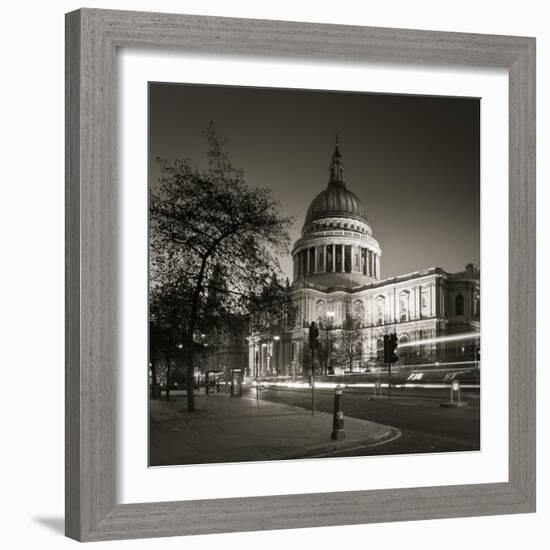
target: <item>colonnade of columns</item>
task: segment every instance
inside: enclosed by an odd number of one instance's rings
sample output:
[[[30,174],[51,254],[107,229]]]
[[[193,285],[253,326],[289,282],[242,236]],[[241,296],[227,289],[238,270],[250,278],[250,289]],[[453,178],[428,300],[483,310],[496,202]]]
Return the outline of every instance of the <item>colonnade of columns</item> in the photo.
[[[369,276],[375,279],[380,279],[380,259],[378,254],[370,249],[354,245],[338,244],[327,244],[323,245],[304,248],[294,255],[294,280],[317,273],[356,273]]]
[[[278,338],[264,338],[257,337],[249,339],[248,350],[248,370],[247,375],[254,378],[268,376],[273,376],[288,375],[292,357],[291,342]]]

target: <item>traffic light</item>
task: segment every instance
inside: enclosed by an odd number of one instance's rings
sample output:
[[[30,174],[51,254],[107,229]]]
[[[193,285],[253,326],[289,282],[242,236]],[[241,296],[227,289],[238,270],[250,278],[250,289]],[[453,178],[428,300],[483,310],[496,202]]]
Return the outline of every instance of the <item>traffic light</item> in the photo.
[[[394,363],[398,361],[398,357],[395,351],[398,345],[397,335],[394,333],[384,335],[384,363]]]
[[[390,338],[390,363],[394,363],[398,361],[398,356],[395,352],[396,349],[398,345],[398,341],[397,336],[395,333],[389,334]]]
[[[309,347],[312,352],[318,345],[319,331],[319,330],[314,321],[313,320],[310,324],[309,331]]]

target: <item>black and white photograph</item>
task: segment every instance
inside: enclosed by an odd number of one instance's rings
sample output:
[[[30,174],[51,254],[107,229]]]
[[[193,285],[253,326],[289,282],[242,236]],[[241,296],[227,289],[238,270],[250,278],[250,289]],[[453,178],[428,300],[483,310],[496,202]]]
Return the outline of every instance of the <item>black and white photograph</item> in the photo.
[[[4,88],[3,331],[6,355],[3,400],[3,548],[64,550],[78,543],[109,543],[109,549],[165,550],[185,543],[185,550],[331,550],[355,546],[410,550],[456,550],[488,543],[499,550],[514,550],[547,538],[550,515],[547,464],[550,451],[547,368],[537,368],[550,326],[550,259],[549,173],[550,119],[550,29],[544,3],[527,0],[519,4],[465,0],[455,7],[433,0],[377,2],[133,1],[45,3],[34,0],[4,6]]]
[[[480,99],[324,91],[149,83],[149,466],[153,466],[480,450]]]

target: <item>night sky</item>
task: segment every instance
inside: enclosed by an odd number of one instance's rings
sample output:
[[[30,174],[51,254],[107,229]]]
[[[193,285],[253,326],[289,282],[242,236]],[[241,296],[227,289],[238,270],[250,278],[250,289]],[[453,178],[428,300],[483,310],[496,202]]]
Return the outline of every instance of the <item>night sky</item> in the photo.
[[[480,224],[479,191],[479,100],[475,99],[298,90],[151,83],[149,88],[150,184],[154,186],[159,174],[156,156],[168,159],[189,158],[198,166],[205,166],[207,145],[202,133],[211,119],[227,140],[227,149],[235,166],[244,170],[245,179],[249,184],[270,187],[280,200],[285,214],[297,217],[291,235],[293,243],[299,237],[307,209],[314,197],[327,186],[329,165],[337,132],[345,169],[344,178],[348,186],[362,201],[374,236],[382,247],[381,270],[384,278],[436,266],[452,272],[462,270],[467,262],[479,263]],[[290,257],[281,262],[288,276],[292,280],[292,261]]]

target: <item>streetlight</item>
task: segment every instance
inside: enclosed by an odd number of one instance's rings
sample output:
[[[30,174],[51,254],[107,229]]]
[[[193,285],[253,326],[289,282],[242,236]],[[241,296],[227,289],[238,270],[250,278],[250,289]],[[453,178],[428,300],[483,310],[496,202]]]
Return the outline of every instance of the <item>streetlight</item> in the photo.
[[[276,335],[272,337],[274,342],[273,347],[273,356],[275,357],[274,361],[275,367],[275,375],[278,375],[277,362],[276,360],[277,356],[276,349],[277,351],[276,343],[280,340],[280,336]]]
[[[255,377],[256,383],[256,399],[259,404],[259,393],[260,389],[259,384],[259,379],[258,366],[256,354],[256,344],[259,340],[261,338],[257,335],[252,334],[251,336],[246,338],[248,342],[252,343],[253,359],[253,371],[252,375]]]
[[[331,350],[332,344],[330,336],[335,316],[335,311],[327,311],[326,314],[327,321],[326,324],[326,355],[327,353],[326,360],[326,374],[328,374],[329,367],[328,364],[330,360],[330,367],[332,371]]]
[[[270,352],[269,347],[267,342],[263,342],[261,346],[260,369],[263,373],[267,373],[269,376],[270,368]],[[264,358],[265,360],[265,370],[263,369],[264,363]]]
[[[251,371],[249,367],[249,373],[252,377],[257,378],[258,376],[258,368],[256,352],[256,344],[260,339],[258,335],[253,334],[245,339],[252,345],[252,366]]]

